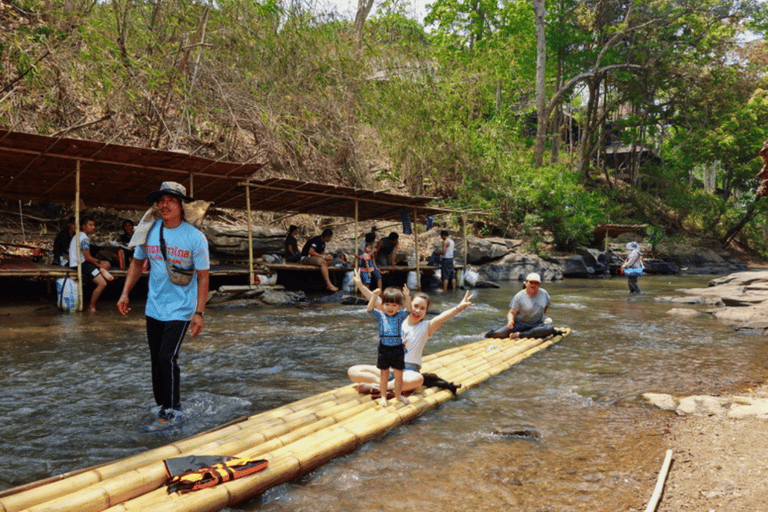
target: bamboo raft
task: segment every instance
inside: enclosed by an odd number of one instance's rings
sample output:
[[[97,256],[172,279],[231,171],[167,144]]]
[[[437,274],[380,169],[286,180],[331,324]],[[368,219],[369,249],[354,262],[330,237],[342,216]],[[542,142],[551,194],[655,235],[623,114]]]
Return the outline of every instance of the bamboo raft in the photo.
[[[350,453],[363,444],[384,434],[394,427],[410,422],[423,413],[453,398],[451,391],[424,387],[412,394],[408,405],[392,400],[387,408],[380,407],[369,395],[359,394],[352,384],[307,398],[249,417],[239,419],[210,431],[123,459],[53,477],[0,492],[0,512],[28,511],[32,512],[55,511],[91,512],[104,511],[216,511],[257,496],[272,487],[295,479],[334,458]],[[539,351],[561,340],[572,332],[566,328],[562,333],[542,339],[487,339],[442,351],[424,358],[423,371],[436,373],[445,380],[461,383],[458,393],[462,393]],[[267,459],[270,465],[264,471],[210,488],[186,494],[168,494],[165,487],[166,475],[163,460],[184,455],[222,455]]]

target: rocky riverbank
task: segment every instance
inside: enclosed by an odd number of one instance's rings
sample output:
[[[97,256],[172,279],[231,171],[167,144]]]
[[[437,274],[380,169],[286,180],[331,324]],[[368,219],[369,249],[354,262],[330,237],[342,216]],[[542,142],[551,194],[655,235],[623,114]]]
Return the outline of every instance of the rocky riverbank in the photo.
[[[709,315],[734,326],[736,330],[765,335],[768,331],[768,271],[762,270],[754,270],[734,273],[711,280],[708,287],[681,290],[685,295],[670,297],[659,297],[657,301],[663,301],[678,305],[684,305],[705,304],[713,307],[703,310],[678,307],[670,309],[670,314],[687,315]]]
[[[497,282],[522,281],[529,272],[538,272],[544,281],[553,281],[565,278],[593,278],[615,273],[627,252],[625,245],[630,239],[640,242],[648,274],[702,274],[725,275],[748,269],[746,262],[726,252],[707,247],[662,243],[656,246],[644,243],[630,232],[614,239],[605,251],[581,246],[571,254],[558,254],[551,251],[546,244],[533,248],[525,239],[467,237],[466,242],[459,231],[451,230],[456,246],[456,263],[466,264],[472,278],[461,284],[467,287],[493,286]],[[41,205],[25,205],[23,215],[8,210],[0,218],[0,256],[30,257],[50,251],[55,234],[65,225],[66,211],[49,212]],[[327,247],[328,252],[354,254],[362,235],[374,226],[369,223],[360,223],[356,240],[353,224],[346,222],[336,225],[305,216],[296,216],[277,221],[266,216],[257,218],[251,231],[253,252],[256,257],[281,253],[288,222],[301,226],[300,243],[319,232],[323,227],[331,227],[336,234]],[[246,265],[248,260],[248,233],[243,212],[213,209],[202,226],[210,244],[212,264],[227,265]],[[222,303],[230,299],[237,301],[227,306],[299,304],[308,300],[302,290],[281,290],[272,286],[214,294],[212,300]],[[143,212],[122,212],[111,210],[97,209],[84,212],[95,218],[98,227],[92,241],[100,246],[118,238],[123,218],[138,219]],[[441,227],[437,226],[418,237],[418,252],[421,262],[425,263],[433,250],[441,245],[439,234]],[[414,237],[401,235],[398,262],[403,265],[412,265],[417,252]],[[377,224],[379,237],[403,228],[398,224]],[[428,291],[440,286],[440,280],[428,275],[422,279],[422,286]],[[343,301],[343,294],[312,299],[328,301]]]

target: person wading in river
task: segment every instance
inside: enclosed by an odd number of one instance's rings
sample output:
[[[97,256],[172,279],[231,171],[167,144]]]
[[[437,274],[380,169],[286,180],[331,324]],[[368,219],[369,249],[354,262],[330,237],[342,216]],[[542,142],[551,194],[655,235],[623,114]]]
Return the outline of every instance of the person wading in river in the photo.
[[[147,202],[155,203],[161,218],[153,222],[145,241],[136,246],[127,274],[123,292],[117,304],[119,311],[125,316],[129,311],[129,294],[141,275],[143,264],[147,258],[150,266],[149,289],[145,312],[151,360],[153,389],[156,403],[160,408],[157,420],[147,428],[151,432],[164,430],[176,425],[181,408],[179,387],[180,371],[177,360],[182,341],[188,328],[193,337],[197,336],[203,329],[203,316],[209,289],[209,254],[208,243],[202,232],[184,220],[183,201],[192,202],[192,198],[186,195],[186,188],[176,182],[163,182],[160,189],[147,195]]]

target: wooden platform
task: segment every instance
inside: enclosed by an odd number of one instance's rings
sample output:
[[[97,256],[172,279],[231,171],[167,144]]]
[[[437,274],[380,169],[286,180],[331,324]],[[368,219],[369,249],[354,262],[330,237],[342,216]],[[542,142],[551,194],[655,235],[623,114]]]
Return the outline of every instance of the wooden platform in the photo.
[[[0,277],[27,277],[48,278],[71,277],[76,276],[76,270],[60,266],[34,262],[28,259],[8,259],[0,261]],[[256,273],[289,271],[304,272],[320,272],[319,267],[312,265],[306,265],[299,263],[282,263],[278,264],[272,263],[259,262],[254,271]],[[226,265],[212,265],[210,271],[211,275],[248,275],[249,271],[248,266]],[[417,267],[403,266],[394,267],[380,269],[383,274],[417,271]],[[341,268],[334,266],[329,266],[329,273],[344,273],[354,270],[350,268]],[[110,269],[110,273],[116,277],[124,277],[128,271],[124,269]],[[435,271],[441,268],[434,266],[419,266],[420,271]],[[456,265],[456,270],[463,269],[463,265]]]
[[[27,510],[31,512],[54,511],[90,512],[107,511],[217,511],[257,496],[273,486],[293,480],[334,458],[350,453],[363,444],[384,434],[396,426],[407,424],[423,413],[453,398],[451,391],[422,387],[410,396],[411,403],[407,405],[392,400],[387,408],[381,407],[368,395],[359,394],[352,384],[300,400],[266,412],[234,421],[217,429],[130,457],[0,492],[0,512],[12,512]],[[542,339],[485,339],[424,357],[424,371],[436,373],[444,379],[462,384],[460,394],[569,335],[571,329],[563,329],[561,334]],[[163,460],[183,455],[226,455],[267,459],[270,465],[264,471],[210,488],[186,494],[168,494],[165,485],[166,476]]]
[[[27,259],[10,259],[0,261],[0,278],[8,277],[38,278],[43,279],[67,277],[74,278],[77,274],[76,269],[54,265],[49,265],[42,263],[37,263]],[[241,275],[246,276],[250,273],[247,267],[224,265],[212,265],[209,273],[214,276],[236,276]],[[124,277],[127,273],[127,269],[110,269],[109,272],[115,277]],[[255,269],[256,274],[264,271],[264,267]],[[143,275],[148,275],[148,271],[144,271]]]

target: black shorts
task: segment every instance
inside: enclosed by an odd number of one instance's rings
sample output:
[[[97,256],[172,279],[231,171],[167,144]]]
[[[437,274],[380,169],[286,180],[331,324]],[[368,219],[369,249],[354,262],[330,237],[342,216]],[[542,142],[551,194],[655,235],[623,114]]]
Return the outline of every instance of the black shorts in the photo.
[[[81,263],[83,276],[90,276],[92,280],[101,275],[99,267],[87,261]],[[76,266],[72,266],[71,268],[76,269]]]
[[[452,280],[456,278],[454,267],[454,262],[453,258],[443,258],[441,262],[441,279],[446,280]]]
[[[405,349],[404,345],[392,346],[383,345],[380,342],[378,350],[377,368],[381,370],[392,368],[398,370],[404,370],[405,366],[404,358],[405,356]]]

